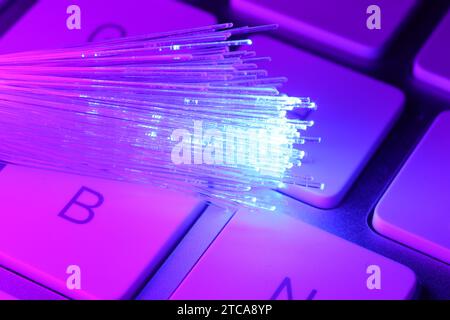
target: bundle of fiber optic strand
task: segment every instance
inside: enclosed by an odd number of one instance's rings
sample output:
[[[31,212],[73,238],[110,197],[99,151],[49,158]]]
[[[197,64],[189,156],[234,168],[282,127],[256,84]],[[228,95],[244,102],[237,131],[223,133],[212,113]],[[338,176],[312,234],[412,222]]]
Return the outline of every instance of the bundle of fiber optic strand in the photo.
[[[305,136],[304,131],[314,124],[309,120],[300,120],[288,117],[287,113],[295,109],[315,109],[315,104],[308,98],[289,97],[280,93],[277,88],[287,79],[269,77],[266,71],[259,69],[257,63],[268,59],[257,56],[251,49],[251,40],[242,38],[244,34],[271,29],[275,26],[233,28],[231,23],[123,38],[57,50],[23,52],[0,55],[0,159],[9,163],[109,179],[147,184],[197,194],[216,204],[227,206],[241,205],[274,210],[271,200],[258,197],[259,188],[278,188],[286,184],[294,184],[316,188],[323,187],[307,175],[296,176],[294,168],[300,165],[305,154],[299,146],[316,139]]]

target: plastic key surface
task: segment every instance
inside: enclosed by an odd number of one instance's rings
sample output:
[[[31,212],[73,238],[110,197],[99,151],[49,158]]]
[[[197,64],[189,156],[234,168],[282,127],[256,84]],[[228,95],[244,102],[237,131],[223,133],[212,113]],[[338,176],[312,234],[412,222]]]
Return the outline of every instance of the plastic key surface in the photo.
[[[5,34],[0,37],[0,52],[9,52],[63,47],[128,35],[130,36],[213,24],[217,22],[214,16],[188,5],[172,0],[152,0],[151,5],[152,10],[148,10],[149,2],[144,0],[131,1],[125,6],[118,1],[96,0],[97,1],[82,0],[76,1],[81,13],[81,29],[68,30],[67,21],[74,12],[66,10],[76,2],[65,0],[40,0]],[[124,255],[127,240],[122,244],[118,244],[118,253],[107,267],[103,277],[87,286],[80,291],[75,290],[68,292],[63,280],[69,276],[58,268],[58,277],[52,274],[56,267],[48,256],[54,253],[41,250],[65,250],[66,254],[58,263],[63,264],[64,257],[71,258],[71,244],[78,250],[85,250],[75,244],[77,237],[73,237],[66,250],[63,236],[60,243],[61,249],[57,247],[56,238],[53,247],[39,248],[34,253],[33,240],[26,243],[25,239],[32,239],[27,235],[18,243],[24,246],[29,245],[29,249],[23,249],[24,259],[16,259],[15,255],[7,256],[8,264],[12,264],[14,270],[20,266],[24,273],[32,275],[42,282],[58,289],[71,297],[91,298],[92,297],[107,298],[122,296],[128,296],[136,285],[132,278],[138,275],[125,274],[124,283],[120,278],[112,287],[108,282],[114,283],[113,279],[114,264],[126,264],[129,257]],[[173,216],[172,226],[175,230],[176,220],[183,221],[183,214],[187,215],[187,223],[192,218],[191,205],[186,205],[186,198],[181,196],[178,201],[165,202],[170,195],[158,197],[166,193],[157,190],[152,197],[147,198],[145,203],[141,202],[142,207],[137,208],[137,215],[142,215],[142,221],[132,219],[131,223],[123,223],[123,228],[118,228],[122,223],[117,223],[117,230],[133,232],[134,227],[138,228],[142,234],[129,234],[130,241],[138,241],[137,237],[146,243],[139,243],[136,247],[145,246],[137,256],[150,255],[161,239],[152,234],[152,230],[159,230],[156,220],[170,217],[158,217],[174,207],[176,212],[186,211],[177,218]],[[137,199],[127,184],[118,185],[113,182],[115,195],[122,197],[115,199],[127,205]],[[108,239],[100,235],[114,231],[107,228],[100,230],[96,237],[91,239],[94,245],[91,250],[96,250],[96,246],[107,246]],[[95,251],[86,250],[84,258],[91,254],[89,261],[94,265],[106,252],[101,252],[98,256]],[[33,295],[21,295],[20,298],[48,297],[38,291],[27,287],[27,292]],[[12,168],[8,167],[5,172],[0,172],[0,196],[5,196],[2,190],[6,188],[1,179]],[[35,205],[30,215],[34,216],[37,209],[44,209],[38,214],[45,214],[47,209],[46,204]],[[34,267],[33,261],[45,264],[46,259],[52,262],[46,268]],[[48,178],[41,177],[44,186],[53,181],[53,176],[49,174]],[[183,233],[177,232],[165,235],[173,241]],[[10,277],[0,272],[0,283],[8,282]],[[101,263],[97,268],[86,274],[90,278],[100,271]],[[25,204],[28,200],[23,193],[23,202],[17,210],[26,210]],[[151,271],[150,265],[159,259],[155,259],[151,264],[149,259],[147,269],[143,271],[142,275]],[[109,236],[114,242],[125,235],[113,235]],[[127,209],[120,205],[117,209],[128,213],[134,206]],[[53,202],[48,194],[42,200]],[[167,248],[162,247],[158,251],[164,255]],[[63,230],[55,230],[52,234],[63,234]],[[108,247],[109,255],[113,253],[114,247]],[[155,221],[149,222],[151,215],[155,215]],[[27,183],[29,177],[25,176],[22,182]],[[36,234],[40,232],[45,234],[45,230],[35,230]],[[38,260],[29,260],[27,254]],[[104,227],[108,226],[109,222],[104,221]],[[11,240],[6,238],[7,244],[11,244]],[[29,218],[28,213],[24,212],[25,218]],[[20,194],[20,186],[15,190]],[[58,202],[65,201],[61,199],[54,199]],[[83,231],[79,237],[83,240]],[[130,289],[125,294],[126,286]],[[116,223],[111,222],[112,229]],[[47,219],[41,222],[46,225]],[[37,191],[43,188],[37,186]],[[123,216],[124,221],[129,218]],[[132,259],[131,264],[137,261]],[[8,224],[1,225],[6,228]],[[62,177],[60,182],[65,182]],[[174,198],[178,199],[178,193]]]
[[[0,264],[10,269],[71,298],[89,299],[94,298],[107,299],[130,298],[149,276],[153,273],[199,215],[204,205],[194,198],[174,192],[151,187],[66,174],[11,165],[7,165],[0,173]]]
[[[252,213],[241,211],[228,224],[172,296],[171,299],[299,299],[406,299],[412,297],[415,287],[415,275],[410,269],[398,263],[281,213]]]
[[[415,62],[414,69],[414,75],[419,81],[429,86],[442,90],[450,97],[450,48],[449,44],[450,40],[450,10],[446,16],[433,33],[430,38],[420,52]]]
[[[125,6],[121,1],[97,0],[80,0],[76,2],[80,10],[80,29],[69,29],[67,24],[72,25],[71,15],[75,11],[67,9],[75,2],[70,0],[40,0],[29,10],[23,18],[0,39],[0,52],[10,52],[26,50],[57,48],[80,44],[90,41],[104,40],[117,37],[138,35],[208,25],[216,23],[215,17],[191,6],[172,0],[152,0],[151,4],[145,0],[128,1]]]
[[[373,225],[377,231],[386,236],[450,264],[450,160],[450,112],[446,112],[439,115],[385,193],[375,209],[373,220]]]
[[[1,290],[0,291],[0,300],[17,300],[16,298],[11,295],[10,295],[6,293]]]
[[[233,9],[239,17],[250,19],[255,22],[279,24],[282,31],[286,33],[294,41],[301,42],[332,54],[346,57],[354,63],[356,58],[363,65],[380,58],[386,47],[416,4],[417,0],[380,0],[376,1],[364,0],[343,0],[339,1],[331,0],[297,1],[287,0],[230,0]],[[378,8],[372,6],[377,4]]]
[[[325,190],[320,190],[291,185],[283,192],[308,203],[321,208],[330,208],[336,206],[343,198],[357,177],[399,116],[403,107],[403,93],[395,88],[319,58],[290,46],[263,36],[257,36],[253,38],[253,46],[259,56],[270,56],[273,60],[263,66],[274,76],[287,76],[288,82],[279,90],[292,96],[310,97],[318,106],[318,111],[309,113],[308,118],[315,121],[315,125],[307,131],[306,135],[321,137],[322,141],[318,144],[306,144],[301,147],[308,152],[303,166],[297,169],[300,174],[313,176],[315,181],[325,183]]]

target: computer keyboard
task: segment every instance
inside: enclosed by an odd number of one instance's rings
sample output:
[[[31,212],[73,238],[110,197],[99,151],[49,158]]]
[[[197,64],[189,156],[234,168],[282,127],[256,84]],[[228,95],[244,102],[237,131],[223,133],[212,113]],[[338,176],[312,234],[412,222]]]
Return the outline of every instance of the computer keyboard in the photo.
[[[171,191],[125,183],[25,168],[8,164],[1,172],[0,193],[0,210],[3,222],[0,226],[0,258],[1,264],[26,276],[71,298],[90,299],[109,299],[130,298],[149,275],[155,272],[157,267],[203,210],[205,205],[197,199]],[[83,271],[83,287],[79,290],[69,290],[66,285],[66,268],[71,265],[78,265]]]
[[[373,219],[374,228],[384,235],[450,264],[450,238],[448,234],[449,223],[445,222],[441,224],[436,222],[449,220],[447,216],[450,209],[450,200],[445,196],[450,187],[450,169],[448,165],[450,161],[450,112],[446,111],[438,116],[434,123],[423,138],[400,171],[376,207]]]
[[[450,50],[448,43],[450,28],[450,13],[448,13],[431,36],[429,40],[425,45],[416,58],[414,66],[414,76],[421,82],[431,87],[445,91],[447,95],[450,91],[450,60],[449,62]]]
[[[268,35],[252,35],[253,47],[260,56],[271,56],[273,61],[262,65],[271,75],[289,77],[282,91],[294,96],[310,96],[319,106],[310,135],[322,137],[322,143],[307,146],[310,164],[307,172],[326,185],[324,192],[291,185],[281,190],[265,190],[280,205],[277,213],[250,213],[243,209],[231,212],[172,191],[21,167],[7,164],[0,173],[0,299],[389,299],[450,299],[449,206],[446,195],[450,194],[448,159],[449,115],[440,111],[450,108],[450,45],[450,5],[442,1],[387,1],[346,0],[286,1],[252,0],[208,1],[138,0],[134,1],[76,0],[10,1],[0,1],[0,52],[62,47],[116,37],[235,21],[239,24],[278,23],[281,29]],[[407,60],[400,54],[387,56],[413,25],[420,29],[422,20],[427,38],[421,43],[410,41],[405,50],[417,50],[412,59]],[[81,6],[84,21],[81,30],[68,30],[65,23],[67,7],[73,4]],[[381,29],[367,27],[368,8],[375,3],[381,10]],[[81,269],[82,289],[67,286],[68,267],[74,265]],[[391,76],[397,66],[410,72],[404,78]],[[381,272],[381,285],[369,281],[372,272]],[[297,114],[307,119],[310,114]]]
[[[311,163],[298,168],[299,173],[310,174],[318,181],[322,181],[327,185],[323,191],[290,185],[283,192],[320,208],[331,208],[337,206],[388,132],[403,109],[404,96],[400,90],[305,52],[265,36],[253,37],[255,50],[262,55],[272,57],[271,62],[261,65],[275,76],[285,75],[289,80],[283,87],[283,92],[295,96],[307,95],[321,107],[312,115],[316,125],[309,130],[309,135],[322,137],[322,143],[306,145],[304,147],[309,156],[307,161]]]
[[[255,23],[276,23],[280,25],[280,29],[289,36],[295,42],[305,43],[325,51],[340,55],[354,62],[368,64],[380,58],[391,40],[405,21],[417,2],[416,0],[403,0],[393,1],[387,0],[369,1],[339,0],[297,1],[294,6],[291,0],[231,0],[231,7],[237,18],[247,19]],[[379,9],[383,8],[382,19],[379,19],[381,26],[373,26],[364,13],[374,13]],[[376,4],[377,8],[371,7]],[[369,23],[370,28],[366,27]]]
[[[415,276],[411,270],[399,264],[286,215],[274,215],[269,213],[255,214],[240,210],[211,246],[175,292],[171,298],[184,300],[191,299],[237,299],[241,300],[252,299],[260,300],[282,298],[290,291],[292,299],[404,299],[414,296]],[[383,270],[383,290],[367,290],[367,271],[370,266],[376,266]],[[285,289],[279,291],[280,286]]]
[[[66,9],[73,1],[61,1],[43,0],[37,2],[26,14],[21,20],[0,39],[1,52],[57,48],[84,43],[88,41],[98,41],[121,36],[126,36],[180,29],[196,26],[216,24],[216,18],[212,15],[188,5],[171,1],[157,0],[152,2],[157,10],[141,10],[147,6],[148,1],[142,0],[136,0],[126,4],[126,14],[124,14],[123,2],[102,0],[92,1],[76,1],[79,6],[84,8],[82,18],[84,22],[80,30],[70,30],[66,27]],[[59,28],[62,19],[65,28]],[[61,18],[60,12],[64,13]]]

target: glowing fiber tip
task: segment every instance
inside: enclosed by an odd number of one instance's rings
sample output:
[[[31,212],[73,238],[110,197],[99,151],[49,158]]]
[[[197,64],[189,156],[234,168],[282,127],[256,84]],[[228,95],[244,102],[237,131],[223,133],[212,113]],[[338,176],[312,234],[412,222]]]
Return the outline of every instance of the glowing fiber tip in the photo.
[[[297,168],[302,165],[307,153],[299,148],[305,143],[318,142],[320,138],[308,137],[305,133],[315,122],[290,116],[294,109],[315,110],[317,106],[308,98],[290,97],[280,93],[277,88],[287,79],[268,76],[266,71],[258,67],[258,62],[270,60],[266,57],[258,57],[251,49],[252,40],[235,38],[249,33],[270,30],[275,26],[233,28],[232,24],[228,23],[191,29],[110,40],[71,48],[47,51],[37,51],[0,55],[0,159],[11,163],[103,178],[149,184],[201,195],[213,203],[226,206],[240,205],[274,210],[271,200],[259,195],[260,188],[281,188],[291,184],[323,189],[323,184],[317,182]]]

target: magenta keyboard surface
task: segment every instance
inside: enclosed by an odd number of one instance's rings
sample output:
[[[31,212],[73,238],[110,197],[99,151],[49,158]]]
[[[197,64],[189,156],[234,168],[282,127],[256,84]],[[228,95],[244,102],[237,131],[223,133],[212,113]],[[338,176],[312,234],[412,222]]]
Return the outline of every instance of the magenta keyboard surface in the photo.
[[[448,12],[443,20],[433,33],[417,57],[414,66],[414,75],[418,80],[427,85],[444,91],[448,95],[450,92],[450,48],[448,44],[449,40],[450,26],[450,12]]]
[[[226,211],[185,195],[168,191],[5,164],[0,173],[0,300],[25,299],[393,299],[450,299],[449,170],[450,94],[450,4],[439,0],[409,0],[389,1],[345,0],[338,5],[336,1],[204,0],[189,1],[161,0],[111,1],[66,0],[12,1],[0,0],[0,52],[55,48],[125,36],[233,21],[238,25],[277,23],[280,29],[265,35],[252,35],[253,46],[259,56],[271,56],[273,61],[263,64],[272,76],[287,76],[288,81],[281,90],[289,95],[310,96],[319,106],[311,134],[322,137],[321,143],[307,147],[309,157],[303,166],[327,187],[323,192],[291,185],[279,190],[265,190],[281,207],[277,214]],[[88,271],[82,290],[69,290],[66,281],[69,265],[77,265]],[[73,3],[82,7],[84,25],[80,30],[65,29],[66,8]],[[374,289],[367,280],[370,273],[382,271],[383,287]],[[367,18],[378,13],[381,18],[380,24]],[[310,114],[296,114],[307,120]]]
[[[265,0],[232,0],[231,5],[237,16],[241,16],[255,22],[272,23],[277,23],[283,31],[290,35],[293,41],[300,41],[313,45],[321,50],[326,51],[338,52],[352,60],[360,60],[366,63],[379,59],[394,36],[405,22],[417,2],[413,0],[403,0],[395,1],[385,0],[376,2],[368,1],[343,0],[338,2],[333,0],[299,1],[281,0],[277,1]],[[361,13],[367,12],[374,13],[378,10],[382,10],[379,29],[374,30],[367,27],[367,16]]]
[[[374,228],[384,235],[450,264],[450,237],[448,236],[449,226],[447,222],[450,209],[450,198],[446,196],[450,193],[450,129],[450,112],[447,111],[439,115],[400,171],[376,207],[373,219]]]
[[[279,289],[285,282],[292,290],[292,299],[407,299],[413,296],[415,288],[415,276],[412,271],[397,263],[306,224],[284,214],[276,215],[269,213],[260,213],[256,215],[243,210],[237,213],[172,296],[171,299],[252,299],[259,300],[281,298],[286,298]],[[383,285],[380,290],[368,290],[366,281],[367,271],[372,265],[383,270]]]
[[[169,191],[137,185],[24,168],[8,164],[0,173],[2,193],[0,199],[3,222],[0,226],[0,264],[72,298],[89,299],[109,299],[130,298],[137,288],[155,269],[202,211],[204,205],[197,199]],[[84,276],[84,284],[81,290],[69,290],[66,286],[66,268],[72,264],[89,271]],[[115,278],[117,272],[122,276]],[[171,204],[175,198],[176,205]]]
[[[299,173],[306,172],[325,184],[325,190],[308,189],[292,185],[287,187],[283,192],[320,208],[331,208],[338,205],[395,122],[402,111],[404,100],[403,93],[398,89],[327,61],[267,37],[257,36],[253,38],[255,50],[259,53],[271,57],[271,62],[263,65],[274,76],[286,76],[288,80],[283,89],[287,94],[297,96],[309,95],[319,106],[312,118],[317,124],[308,131],[310,135],[322,137],[322,143],[304,146],[310,156],[311,163],[298,168]]]

